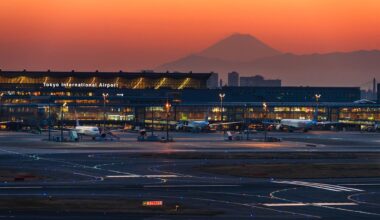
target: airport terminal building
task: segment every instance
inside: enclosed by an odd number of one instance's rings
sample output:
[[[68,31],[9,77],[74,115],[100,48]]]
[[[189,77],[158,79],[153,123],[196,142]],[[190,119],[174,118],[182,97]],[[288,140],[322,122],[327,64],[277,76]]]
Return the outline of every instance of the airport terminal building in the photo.
[[[116,126],[133,125],[145,126],[153,120],[158,123],[167,118],[167,113],[164,107],[168,101],[171,105],[169,115],[170,121],[187,120],[202,120],[207,117],[210,121],[234,121],[238,120],[251,121],[266,119],[281,119],[285,118],[304,119],[311,119],[318,104],[319,120],[337,121],[360,124],[372,124],[380,120],[380,105],[372,103],[353,103],[360,98],[360,87],[225,87],[217,89],[207,89],[207,81],[213,73],[195,73],[163,72],[159,73],[150,71],[136,72],[97,72],[14,71],[0,71],[0,117],[2,121],[21,121],[45,127],[49,120],[53,122],[62,121],[67,125],[74,125],[77,118],[84,124],[100,124],[104,122],[109,126]],[[268,108],[263,111],[263,102],[267,103]],[[320,94],[321,98],[316,101],[315,94]],[[225,94],[224,99],[220,98],[219,94]]]

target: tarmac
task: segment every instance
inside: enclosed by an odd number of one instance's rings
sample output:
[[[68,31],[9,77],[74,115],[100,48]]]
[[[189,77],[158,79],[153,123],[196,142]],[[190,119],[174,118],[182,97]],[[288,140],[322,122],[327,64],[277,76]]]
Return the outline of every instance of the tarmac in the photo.
[[[86,211],[78,212],[50,210],[37,211],[26,207],[0,207],[0,217],[16,219],[191,219],[333,219],[380,219],[380,178],[279,179],[269,178],[250,178],[201,172],[193,167],[221,164],[258,163],[271,163],[274,159],[244,158],[214,158],[202,155],[216,155],[268,153],[284,153],[305,152],[309,153],[330,152],[366,152],[370,154],[380,153],[380,133],[341,132],[323,131],[312,131],[307,133],[293,132],[295,133],[268,132],[269,136],[283,139],[282,142],[262,142],[263,133],[249,135],[252,140],[232,141],[225,141],[222,133],[183,133],[171,132],[174,142],[165,143],[157,142],[137,142],[137,133],[118,132],[121,141],[92,141],[89,137],[77,142],[58,142],[46,141],[47,133],[33,134],[18,132],[0,132],[0,169],[32,174],[40,177],[32,180],[16,181],[3,181],[0,185],[0,199],[19,198],[67,198],[98,199],[106,201],[118,201],[127,198],[139,201],[158,200],[168,204],[177,204],[184,210],[206,210],[217,214],[209,215],[181,212],[155,214],[151,212],[109,212],[100,208],[96,211]],[[290,163],[319,162],[372,163],[379,164],[380,161],[376,158],[350,158],[334,159],[328,158],[306,159],[276,158],[275,163]],[[169,156],[173,154],[194,154],[194,158],[186,158]],[[161,136],[166,134],[157,132]]]

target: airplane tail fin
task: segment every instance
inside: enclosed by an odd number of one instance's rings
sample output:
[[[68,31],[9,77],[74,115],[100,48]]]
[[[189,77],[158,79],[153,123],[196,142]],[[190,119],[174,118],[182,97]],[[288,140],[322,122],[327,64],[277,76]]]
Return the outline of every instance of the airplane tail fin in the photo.
[[[80,126],[79,119],[78,120],[76,109],[74,113],[75,113],[76,122],[76,126]]]
[[[205,122],[208,122],[209,120],[208,121],[210,109],[209,107],[207,110],[206,116],[205,114]]]
[[[314,122],[318,122],[318,105],[316,105],[315,110],[313,116],[313,120]]]

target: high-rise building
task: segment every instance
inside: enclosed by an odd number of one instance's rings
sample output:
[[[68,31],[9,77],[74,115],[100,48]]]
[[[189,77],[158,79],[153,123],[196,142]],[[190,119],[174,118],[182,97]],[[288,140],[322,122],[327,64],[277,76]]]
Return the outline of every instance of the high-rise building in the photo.
[[[373,87],[372,91],[374,95],[375,97],[376,95],[376,85],[377,83],[376,78],[373,78]]]
[[[378,99],[377,96],[378,95],[377,88],[377,83],[376,78],[373,78],[372,83],[372,89],[371,86],[369,88],[365,88],[361,89],[361,99],[373,100],[377,100]]]
[[[207,88],[212,89],[218,88],[218,82],[219,76],[218,78],[218,73],[216,73],[212,72],[210,77],[208,78],[207,83]]]
[[[238,73],[234,71],[229,73],[228,74],[228,86],[231,87],[235,87],[239,86],[239,73]]]
[[[255,75],[257,76],[241,77],[240,78],[240,86],[243,87],[281,87],[281,80],[279,79],[269,79],[271,80],[264,79],[264,77],[260,75]]]

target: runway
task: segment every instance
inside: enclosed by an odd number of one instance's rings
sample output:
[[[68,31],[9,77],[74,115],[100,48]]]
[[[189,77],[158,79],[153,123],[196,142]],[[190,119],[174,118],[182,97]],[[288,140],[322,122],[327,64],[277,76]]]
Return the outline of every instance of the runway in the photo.
[[[162,153],[166,155],[181,149],[185,152],[209,152],[219,153],[232,150],[235,143],[228,145],[223,142],[218,146],[217,140],[212,140],[217,136],[205,137],[204,141],[193,142],[186,140],[170,147],[160,143],[141,146],[146,151],[142,152],[129,149],[130,146],[138,147],[139,143],[128,139],[117,143],[94,143],[95,149],[80,148],[81,144],[91,145],[90,142],[79,143],[74,150],[71,144],[50,144],[51,148],[44,142],[30,142],[37,137],[26,135],[22,138],[14,134],[10,134],[19,137],[17,144],[12,145],[12,141],[0,135],[0,168],[5,169],[13,169],[42,176],[32,181],[9,181],[0,183],[0,199],[11,198],[29,199],[46,198],[54,200],[62,198],[93,199],[123,203],[123,198],[141,202],[147,200],[162,200],[166,204],[177,204],[184,210],[203,210],[198,213],[158,214],[135,212],[111,212],[107,210],[87,211],[68,211],[64,209],[38,211],[27,208],[14,207],[0,208],[0,218],[25,219],[108,219],[234,219],[380,219],[380,178],[285,179],[267,178],[250,178],[201,172],[193,167],[205,165],[249,163],[269,163],[270,159],[234,158],[227,159],[193,158],[178,158],[166,156],[148,156],[144,152]],[[295,145],[276,147],[278,151],[286,151],[308,149],[305,145],[296,144],[306,140],[295,134],[275,134],[287,138],[299,138]],[[380,137],[375,135],[370,138],[357,139],[360,144],[355,143],[351,146],[333,142],[330,149],[340,148],[341,152],[346,147],[351,150],[359,148],[365,140],[371,142]],[[248,143],[236,143],[236,150],[257,152],[269,150],[265,147],[250,147]],[[275,159],[280,163],[297,163],[308,161],[328,162],[333,159]],[[183,143],[201,144],[195,148],[185,148]],[[362,159],[346,158],[344,162],[357,163]],[[375,146],[367,146],[367,150],[379,151]],[[312,134],[314,143],[318,141],[318,134]],[[368,158],[367,162],[377,162],[376,158]],[[204,214],[204,209],[212,213]],[[213,143],[205,147],[206,142]],[[339,134],[334,136],[340,138]],[[270,151],[274,150],[271,146]]]

